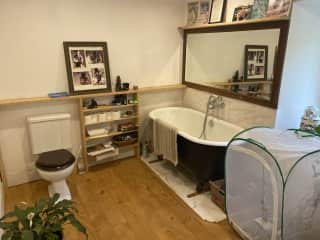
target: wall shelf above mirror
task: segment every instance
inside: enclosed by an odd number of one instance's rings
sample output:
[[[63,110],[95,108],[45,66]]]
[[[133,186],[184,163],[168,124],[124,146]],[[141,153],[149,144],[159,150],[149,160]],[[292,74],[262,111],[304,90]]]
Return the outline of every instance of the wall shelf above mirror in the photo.
[[[278,18],[255,20],[250,20],[239,23],[224,23],[201,26],[194,26],[182,28],[184,37],[183,64],[183,83],[189,87],[214,93],[220,95],[238,99],[273,108],[277,108],[280,85],[288,36],[289,20],[286,16],[285,18]]]

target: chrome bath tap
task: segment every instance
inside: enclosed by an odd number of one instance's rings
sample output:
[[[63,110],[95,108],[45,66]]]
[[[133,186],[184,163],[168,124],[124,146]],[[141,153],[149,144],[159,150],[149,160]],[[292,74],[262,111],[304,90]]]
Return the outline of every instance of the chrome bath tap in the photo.
[[[202,134],[201,132],[200,138],[206,139],[206,130],[208,118],[209,115],[211,115],[213,109],[214,110],[220,108],[224,108],[225,106],[225,104],[223,98],[220,96],[211,95],[208,100],[207,105],[206,113],[203,125]],[[210,124],[213,128],[214,124],[214,123],[211,119]]]

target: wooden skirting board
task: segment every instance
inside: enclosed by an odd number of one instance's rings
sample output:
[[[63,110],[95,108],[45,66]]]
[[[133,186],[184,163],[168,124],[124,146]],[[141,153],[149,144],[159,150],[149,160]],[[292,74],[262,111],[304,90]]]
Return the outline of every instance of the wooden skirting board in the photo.
[[[133,90],[117,92],[109,92],[93,94],[80,95],[76,95],[64,97],[57,98],[43,97],[21,98],[15,99],[4,99],[0,100],[0,107],[2,106],[13,105],[23,104],[42,103],[49,102],[62,101],[66,101],[77,100],[87,98],[101,97],[112,96],[121,94],[142,93],[157,92],[175,90],[182,89],[186,88],[186,86],[182,84],[177,84],[175,85],[168,85],[152,87],[147,87],[141,88],[137,90]]]

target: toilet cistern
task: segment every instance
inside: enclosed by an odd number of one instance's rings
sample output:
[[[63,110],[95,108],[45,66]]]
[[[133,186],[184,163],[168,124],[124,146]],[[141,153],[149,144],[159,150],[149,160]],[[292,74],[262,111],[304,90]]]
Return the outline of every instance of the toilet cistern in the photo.
[[[50,183],[48,187],[49,195],[52,196],[56,193],[60,194],[60,200],[66,199],[71,200],[71,195],[66,179],[73,172],[76,162],[75,158],[72,153],[67,150],[72,148],[71,135],[71,115],[67,113],[55,114],[36,116],[27,118],[27,122],[29,127],[30,138],[32,151],[32,154],[39,156],[36,162],[36,169],[40,177]]]

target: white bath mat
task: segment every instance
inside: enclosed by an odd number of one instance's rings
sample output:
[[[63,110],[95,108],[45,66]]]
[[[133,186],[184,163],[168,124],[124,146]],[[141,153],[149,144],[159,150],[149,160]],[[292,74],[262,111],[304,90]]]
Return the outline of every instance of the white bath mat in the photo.
[[[149,168],[159,176],[177,195],[205,221],[217,223],[226,219],[225,213],[216,205],[212,202],[210,192],[206,193],[190,198],[187,197],[187,195],[195,191],[195,183],[190,180],[190,179],[180,172],[172,164],[167,161],[156,162],[151,164],[147,162],[153,159],[152,158],[148,159],[143,160]]]

